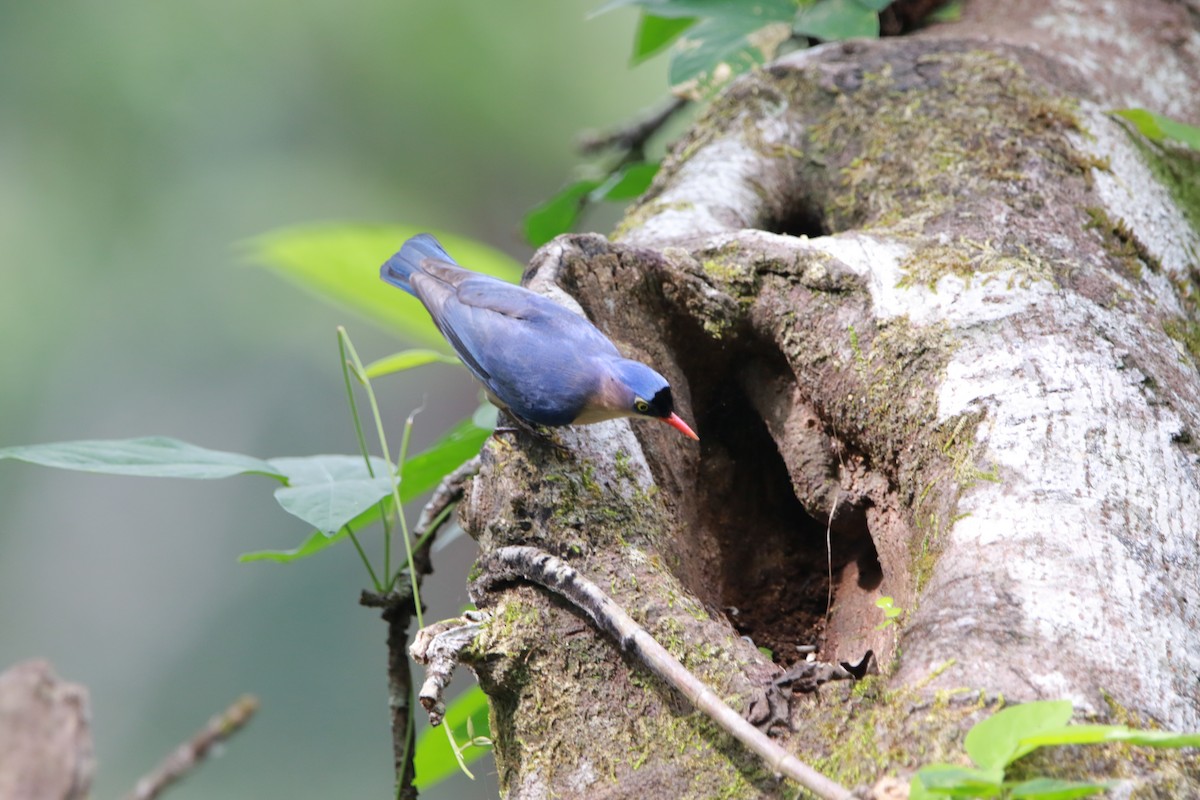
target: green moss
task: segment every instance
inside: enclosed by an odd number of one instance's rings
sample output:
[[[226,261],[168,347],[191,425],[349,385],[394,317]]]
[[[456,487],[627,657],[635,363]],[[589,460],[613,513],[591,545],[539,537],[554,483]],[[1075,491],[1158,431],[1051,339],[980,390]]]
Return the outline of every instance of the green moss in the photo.
[[[889,66],[866,76],[852,94],[839,95],[829,111],[821,115],[810,129],[809,159],[838,168],[836,194],[826,211],[830,230],[878,227],[918,233],[929,220],[958,211],[963,204],[982,197],[1012,197],[1011,185],[1025,180],[1032,170],[1049,165],[1065,174],[1087,174],[1106,165],[1079,154],[1066,135],[1080,128],[1075,101],[1049,92],[1027,77],[1018,63],[993,52],[977,51],[931,53],[920,58],[919,67],[940,76],[928,86],[900,85]],[[1042,199],[1030,193],[1009,201],[1035,211]],[[854,152],[846,152],[846,142],[856,143]]]
[[[844,702],[813,703],[803,710],[798,730],[810,731],[815,742],[807,752],[821,752],[813,766],[847,786],[873,784],[885,774],[902,775],[936,762],[970,765],[963,744],[968,728],[1005,707],[1005,701],[968,687],[939,691],[930,699],[921,684],[889,692],[884,677],[874,675],[855,685]],[[1137,777],[1132,798],[1159,799],[1194,796],[1200,781],[1200,763],[1186,752],[1112,744],[1103,746],[1047,747],[1017,761],[1006,772],[1006,780],[1016,781],[1040,777],[1097,781]],[[1118,705],[1110,704],[1110,712],[1088,722],[1126,724],[1135,727],[1153,727]],[[926,677],[925,685],[954,664],[950,661]]]
[[[914,771],[925,764],[942,761],[965,761],[961,747],[961,738],[966,730],[988,706],[981,692],[965,689],[938,691],[931,700],[921,692],[921,685],[889,692],[884,677],[871,676],[852,687],[841,702],[808,703],[802,710],[797,729],[806,733],[802,752],[815,755],[812,762],[815,768],[846,786],[871,785],[887,774],[895,775]]]
[[[707,259],[702,262],[702,266],[705,272],[723,283],[733,283],[740,280],[744,280],[750,277],[750,272],[745,266],[736,261],[730,261],[724,262],[713,259]]]
[[[1086,228],[1100,231],[1105,249],[1129,275],[1137,279],[1142,278],[1142,268],[1145,264],[1154,272],[1162,272],[1161,263],[1122,219],[1113,220],[1102,208],[1088,207],[1084,210],[1089,219]]]
[[[900,501],[910,508],[912,528],[910,569],[918,593],[933,572],[943,534],[957,518],[955,510],[961,494],[982,480],[1000,480],[995,466],[980,464],[975,431],[983,416],[979,413],[963,414],[938,423],[937,395],[928,388],[941,382],[957,342],[945,324],[917,326],[904,317],[879,321],[872,328],[848,330],[849,346],[837,356],[845,369],[857,376],[857,391],[846,394],[830,408],[836,428],[845,432],[852,445],[863,449],[872,467],[892,476]],[[796,341],[796,352],[811,350],[811,346]]]
[[[961,236],[954,244],[930,244],[914,250],[900,265],[902,277],[897,286],[906,287],[923,284],[933,291],[941,278],[950,275],[958,276],[968,287],[980,275],[984,284],[999,273],[1009,274],[1009,286],[1018,285],[1024,288],[1037,280],[1057,285],[1058,280],[1050,263],[1022,245],[1011,246],[1008,253],[989,242],[981,242]]]
[[[537,774],[547,785],[570,779],[570,772],[585,763],[591,773],[616,783],[627,770],[637,771],[652,764],[693,776],[690,788],[681,796],[698,800],[715,797],[770,797],[775,793],[776,782],[759,760],[700,712],[682,713],[662,683],[640,664],[612,658],[613,643],[606,638],[580,634],[573,624],[570,635],[559,635],[560,627],[532,604],[510,594],[472,646],[477,669],[492,700],[498,724],[514,733],[520,756],[497,752],[502,786],[508,776]],[[683,624],[667,618],[652,626],[657,638],[686,660],[716,692],[739,675],[740,667],[724,649],[710,644],[689,648]],[[578,736],[562,736],[562,719],[589,719]],[[637,742],[634,750],[612,748],[612,742]],[[726,697],[737,707],[738,697]],[[617,709],[611,716],[602,709]]]
[[[1162,323],[1164,332],[1173,339],[1181,343],[1186,351],[1191,357],[1195,365],[1200,369],[1200,324],[1182,317],[1170,317]]]

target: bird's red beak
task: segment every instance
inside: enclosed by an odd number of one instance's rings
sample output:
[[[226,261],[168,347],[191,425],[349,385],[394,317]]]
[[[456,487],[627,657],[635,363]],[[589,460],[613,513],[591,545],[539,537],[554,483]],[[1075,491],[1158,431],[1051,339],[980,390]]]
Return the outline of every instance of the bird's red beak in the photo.
[[[669,417],[661,418],[663,422],[675,428],[685,435],[694,440],[699,441],[698,435],[676,414],[672,413]]]

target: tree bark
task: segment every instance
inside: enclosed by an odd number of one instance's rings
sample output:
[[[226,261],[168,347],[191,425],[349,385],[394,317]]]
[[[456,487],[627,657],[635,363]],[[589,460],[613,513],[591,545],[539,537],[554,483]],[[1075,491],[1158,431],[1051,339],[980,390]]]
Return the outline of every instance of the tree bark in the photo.
[[[1105,111],[1135,105],[1200,124],[1200,10],[1195,2],[1112,2],[1099,6],[1061,2],[967,5],[962,20],[906,39],[829,45],[794,54],[734,83],[685,136],[611,242],[599,236],[562,236],[535,256],[527,284],[586,313],[631,356],[652,364],[671,381],[682,417],[696,422],[698,445],[655,423],[616,421],[561,432],[562,449],[523,435],[490,439],[461,515],[485,554],[508,544],[534,545],[560,557],[600,586],[727,702],[754,719],[773,701],[771,680],[815,644],[823,661],[855,661],[872,649],[884,674],[855,688],[792,698],[789,730],[774,729],[788,748],[847,785],[867,785],[936,760],[961,760],[961,733],[1003,700],[1069,698],[1084,715],[1195,730],[1200,724],[1200,198],[1196,156],[1150,145]],[[512,584],[476,597],[493,612],[469,656],[491,701],[499,778],[508,797],[791,797],[796,794],[562,601],[528,585]],[[1177,797],[1200,792],[1197,766],[1120,754],[1051,757],[1046,769],[1121,778]],[[886,594],[905,612],[899,625],[884,627],[875,601]]]

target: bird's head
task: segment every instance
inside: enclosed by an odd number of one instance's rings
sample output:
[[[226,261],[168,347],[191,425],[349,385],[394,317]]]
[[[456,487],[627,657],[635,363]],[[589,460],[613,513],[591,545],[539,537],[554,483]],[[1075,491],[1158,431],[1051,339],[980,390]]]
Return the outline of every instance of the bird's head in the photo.
[[[606,398],[620,416],[648,417],[660,419],[694,440],[700,439],[694,432],[674,411],[674,404],[670,386],[663,376],[641,362],[624,359],[618,359],[612,363],[613,382]]]

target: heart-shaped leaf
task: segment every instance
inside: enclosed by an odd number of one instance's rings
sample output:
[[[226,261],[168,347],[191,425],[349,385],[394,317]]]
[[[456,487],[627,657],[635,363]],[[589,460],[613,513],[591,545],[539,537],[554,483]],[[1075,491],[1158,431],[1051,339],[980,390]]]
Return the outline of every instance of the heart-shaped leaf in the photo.
[[[372,458],[373,476],[361,457],[345,455],[318,455],[305,457],[271,459],[270,464],[287,477],[287,485],[274,491],[277,501],[288,512],[312,525],[327,536],[333,536],[344,526],[392,493],[392,485],[386,462],[378,458]]]

